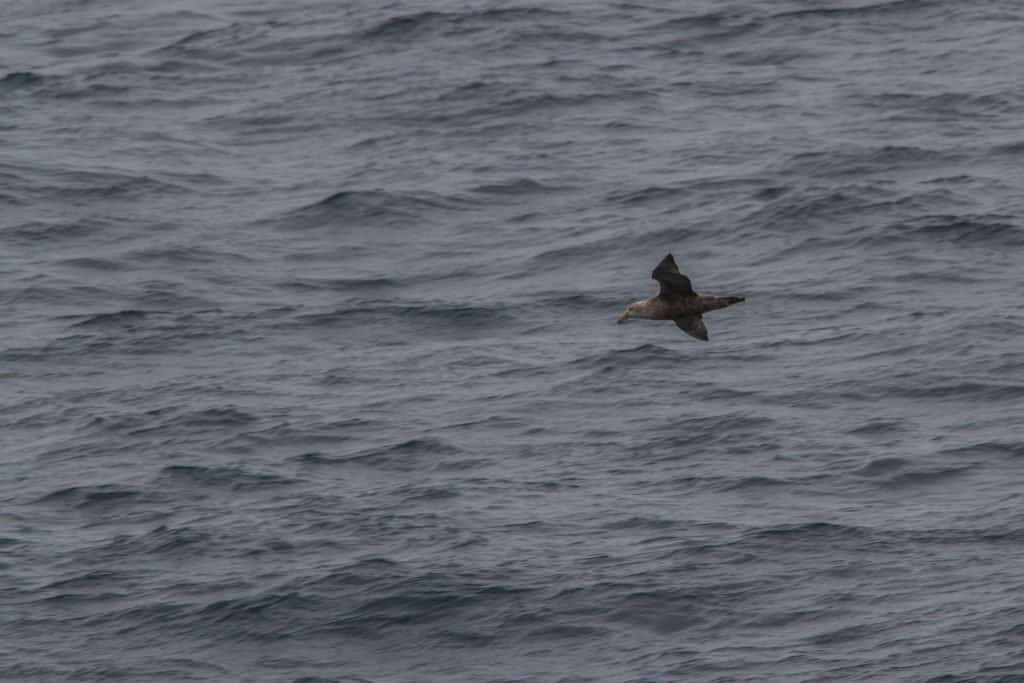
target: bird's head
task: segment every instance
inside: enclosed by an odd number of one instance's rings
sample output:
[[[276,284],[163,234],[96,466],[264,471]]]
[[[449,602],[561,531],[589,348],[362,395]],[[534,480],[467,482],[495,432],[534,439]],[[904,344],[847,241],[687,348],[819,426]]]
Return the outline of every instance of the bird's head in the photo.
[[[628,305],[625,310],[620,316],[617,321],[618,323],[622,323],[632,318],[641,318],[646,317],[645,302],[643,301],[638,301]]]

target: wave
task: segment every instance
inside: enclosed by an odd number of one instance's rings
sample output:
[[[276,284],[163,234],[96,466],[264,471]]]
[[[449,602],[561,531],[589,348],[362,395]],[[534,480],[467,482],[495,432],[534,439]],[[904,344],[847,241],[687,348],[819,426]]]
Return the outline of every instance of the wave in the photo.
[[[895,374],[890,377],[893,381],[886,389],[888,395],[907,398],[958,401],[968,400],[982,402],[995,402],[1019,400],[1024,398],[1024,386],[1016,383],[993,381],[965,381],[958,378],[946,377],[931,377],[928,382],[922,383],[920,377],[906,374]]]
[[[207,531],[189,526],[171,527],[162,524],[145,533],[134,535],[122,535],[101,546],[92,547],[83,552],[83,559],[100,564],[108,563],[114,559],[121,559],[139,556],[164,555],[181,555],[195,557],[214,549],[218,541],[217,537]]]
[[[609,369],[607,368],[651,366],[652,362],[656,365],[677,364],[681,358],[685,358],[685,352],[675,348],[670,348],[647,343],[631,348],[616,350],[578,358],[571,361],[571,365],[594,369]]]
[[[827,226],[831,228],[828,239],[833,240],[841,239],[836,233],[836,225],[848,227],[857,218],[866,214],[881,198],[872,187],[815,187],[787,193],[756,208],[745,217],[744,222],[754,225],[767,226],[774,231],[801,235],[806,239],[814,238],[814,235],[808,235],[809,229]]]
[[[906,427],[903,421],[898,419],[874,419],[847,431],[848,434],[862,436],[888,435],[905,431]],[[892,355],[892,351],[887,351],[887,355]]]
[[[961,152],[932,149],[909,145],[845,146],[818,152],[800,152],[776,167],[777,172],[785,177],[791,175],[815,178],[859,179],[880,172],[891,173],[897,170],[922,170],[931,171],[944,165],[954,165],[965,158]],[[841,192],[879,199],[895,196],[888,183],[869,183],[859,182],[842,188]]]
[[[33,503],[42,504],[58,504],[83,509],[114,507],[126,503],[134,503],[144,496],[143,492],[136,489],[110,484],[87,486],[73,486],[59,489],[36,499]]]
[[[216,265],[224,267],[229,263],[251,263],[254,259],[237,251],[230,251],[185,243],[187,244],[166,244],[129,251],[121,256],[123,260],[131,263],[164,262],[175,264],[203,264]]]
[[[478,613],[493,612],[503,605],[513,606],[522,597],[523,591],[492,584],[482,577],[449,577],[443,574],[428,573],[406,578],[390,586],[385,595],[361,595],[354,604],[339,617],[323,625],[328,629],[340,628],[347,631],[357,630],[367,634],[391,627],[409,627],[419,625],[434,625],[440,622],[459,623],[461,615],[470,610]]]
[[[869,477],[878,477],[887,476],[905,469],[910,465],[909,461],[903,458],[895,457],[884,457],[872,460],[858,470],[858,474]]]
[[[363,38],[372,40],[385,39],[407,39],[419,32],[448,26],[457,23],[459,15],[433,11],[425,11],[416,13],[394,16],[384,20],[365,30],[361,34]]]
[[[718,488],[722,491],[775,491],[779,489],[791,487],[795,482],[790,480],[763,476],[749,476],[734,480],[724,481]]]
[[[639,100],[657,98],[653,92],[642,89],[633,89],[625,92],[615,89],[606,91],[592,91],[569,93],[560,90],[556,92],[518,91],[503,92],[502,96],[482,100],[478,98],[469,101],[468,106],[460,108],[443,107],[437,110],[423,112],[420,117],[438,123],[466,126],[483,122],[487,127],[476,132],[494,132],[492,127],[500,127],[504,122],[521,119],[532,114],[550,113],[555,111],[572,110],[587,106],[597,106],[602,104],[617,105],[623,98]]]
[[[354,320],[367,319],[385,319],[417,326],[421,329],[429,327],[444,332],[463,332],[508,324],[514,320],[514,311],[504,304],[497,304],[493,306],[479,306],[439,302],[435,304],[413,304],[399,305],[387,303],[376,305],[358,305],[323,313],[302,314],[281,324],[291,327],[297,323],[317,327],[329,327],[348,324]]]
[[[133,577],[130,572],[118,570],[98,569],[89,571],[66,578],[58,579],[40,587],[42,591],[59,590],[93,590],[106,587],[113,588],[123,588],[126,584],[130,584]]]
[[[517,197],[526,195],[543,194],[569,190],[574,188],[563,187],[545,184],[528,178],[516,178],[501,182],[478,185],[472,188],[471,192],[484,195]]]
[[[438,455],[453,455],[461,453],[460,449],[438,438],[427,437],[407,440],[382,449],[377,449],[355,456],[356,459],[375,459],[382,455],[388,456],[397,455],[401,456]]]
[[[626,518],[603,523],[600,528],[612,530],[662,530],[680,527],[680,521],[672,519],[659,517],[641,516],[631,516]]]
[[[189,629],[206,631],[220,640],[247,640],[253,638],[260,640],[274,640],[291,635],[289,623],[301,614],[316,614],[321,608],[314,596],[292,591],[265,591],[256,595],[244,597],[222,599],[208,604],[188,616]]]
[[[546,310],[557,309],[565,309],[577,312],[589,310],[596,312],[600,311],[609,316],[613,316],[624,307],[625,301],[619,298],[612,298],[597,294],[574,292],[540,292],[533,296],[526,306],[529,309],[539,306]]]
[[[131,325],[145,319],[148,314],[144,311],[128,309],[110,313],[95,314],[73,325],[72,327],[82,327],[105,326],[115,325],[118,326]]]
[[[723,448],[735,453],[754,452],[759,453],[772,448],[774,443],[764,438],[764,434],[772,433],[780,427],[775,419],[737,413],[702,417],[680,417],[669,420],[667,424],[652,426],[646,428],[651,434],[638,443],[626,447],[627,452],[638,462],[647,464],[678,461],[699,456],[703,453]],[[674,484],[684,484],[704,487],[711,482],[703,478],[686,477],[674,480]],[[725,481],[719,481],[716,485],[728,485],[736,480],[731,478]],[[751,436],[758,438],[757,445],[750,446]]]
[[[466,83],[461,83],[443,91],[436,96],[436,101],[440,104],[464,102],[472,102],[503,97],[509,90],[509,86],[501,82],[493,81],[474,80]]]
[[[58,177],[63,185],[50,188],[61,194],[65,199],[74,197],[93,200],[131,200],[151,197],[165,194],[182,195],[191,193],[191,189],[180,184],[152,176],[115,173],[100,173],[80,171],[61,172]]]
[[[921,486],[926,486],[938,483],[946,483],[951,479],[959,478],[963,475],[974,471],[974,466],[969,465],[965,466],[938,467],[934,468],[920,468],[908,471],[898,470],[880,482],[882,487],[899,490]]]
[[[276,588],[242,596],[222,598],[196,608],[175,611],[173,617],[180,627],[193,632],[206,632],[218,640],[250,639],[273,640],[288,637],[307,639],[333,633],[375,639],[391,628],[409,629],[421,625],[453,624],[470,609],[475,614],[493,613],[505,606],[513,609],[526,591],[487,580],[486,576],[449,576],[437,573],[410,574],[403,565],[381,558],[369,558],[331,571],[323,575],[294,579]],[[444,629],[431,637],[447,638]],[[134,615],[125,615],[124,622],[132,623]]]
[[[592,268],[621,254],[623,247],[623,238],[620,233],[609,237],[586,240],[584,236],[567,246],[557,246],[551,245],[530,258],[526,274],[545,271],[553,264],[568,268],[577,261],[585,261]]]
[[[256,426],[234,434],[219,442],[220,447],[241,453],[270,448],[283,452],[293,452],[324,445],[336,446],[348,440],[373,434],[383,427],[379,420],[349,418],[336,420],[280,421],[265,427]],[[346,375],[344,379],[339,379],[336,373],[329,374],[318,382],[324,386],[349,385],[355,380]]]
[[[115,227],[114,222],[92,218],[80,218],[75,220],[65,221],[49,221],[35,220],[6,227],[0,228],[0,240],[7,242],[26,244],[48,241],[85,241]]]
[[[763,18],[755,13],[726,10],[720,10],[706,13],[672,18],[647,27],[646,31],[653,34],[666,33],[673,37],[673,46],[684,39],[688,42],[697,43],[724,41],[746,36],[759,30],[763,25]]]
[[[0,179],[6,179],[6,189],[15,205],[54,201],[59,197],[59,205],[74,205],[101,201],[122,202],[126,203],[168,195],[173,197],[191,192],[192,188],[158,175],[133,174],[128,172],[72,168],[60,166],[47,166],[41,163],[32,166],[16,167],[0,164]],[[123,228],[123,222],[109,217],[109,211],[101,211],[96,217],[86,214],[80,208],[73,213],[86,215],[70,219],[46,220],[37,218],[19,225],[3,228],[0,235],[12,234],[26,238],[39,237],[54,237],[84,231],[94,232],[104,229]]]
[[[979,94],[964,92],[947,91],[949,92],[922,94],[898,92],[888,92],[866,95],[858,94],[847,97],[853,105],[881,113],[893,122],[939,121],[958,121],[966,117],[976,120],[990,119],[1015,112],[1019,106],[1014,92]]]
[[[941,450],[940,454],[961,457],[973,455],[979,455],[990,456],[995,455],[1012,458],[1024,457],[1024,441],[1012,441],[994,440],[981,442],[964,446]]]
[[[382,557],[368,557],[331,570],[326,574],[312,579],[303,584],[304,588],[318,591],[342,589],[352,587],[362,587],[371,584],[394,580],[405,577],[406,573],[401,563],[393,559]]]
[[[859,624],[837,628],[817,633],[803,638],[806,642],[816,647],[826,646],[831,647],[841,646],[864,641],[876,638],[879,634],[889,630],[893,630],[895,627],[883,620],[876,623],[866,624]],[[934,678],[932,683],[938,683]]]
[[[99,415],[88,421],[87,426],[94,429],[137,436],[163,431],[173,433],[182,430],[186,433],[196,429],[243,427],[259,422],[260,417],[230,406],[200,409],[187,409],[167,407],[137,412],[124,411],[113,415]],[[179,470],[170,469],[165,474],[177,472]],[[158,331],[157,336],[166,336]]]
[[[107,272],[112,272],[126,269],[126,264],[120,261],[110,259],[95,257],[82,256],[62,259],[58,261],[59,265],[85,270]]]
[[[443,486],[423,485],[408,485],[396,488],[392,493],[396,496],[399,496],[404,503],[413,503],[419,501],[435,502],[459,497],[461,495],[459,489],[453,484]]]
[[[193,465],[173,465],[162,468],[157,482],[162,485],[183,484],[229,489],[235,491],[240,491],[260,488],[285,486],[297,483],[295,480],[270,473],[255,473],[238,467],[212,467]]]
[[[162,293],[158,295],[141,295],[138,303],[152,303],[164,306],[190,308],[190,312],[177,313],[166,309],[127,309],[111,312],[57,316],[56,320],[71,319],[76,321],[69,328],[74,334],[59,338],[45,348],[52,352],[71,351],[76,343],[81,343],[81,353],[88,347],[95,351],[103,344],[112,344],[114,348],[134,354],[166,352],[176,344],[183,344],[222,335],[229,326],[238,325],[238,319],[226,316],[218,309],[202,308],[201,303],[189,298]],[[62,301],[55,296],[54,301]]]
[[[766,65],[779,66],[787,65],[802,59],[813,59],[816,53],[809,50],[792,46],[780,47],[765,47],[749,46],[728,53],[723,57],[733,64],[746,67],[762,67]]]
[[[536,26],[535,19],[546,17],[556,19],[566,16],[559,12],[541,8],[513,7],[458,12],[436,11],[431,10],[396,14],[352,31],[349,21],[332,30],[329,24],[323,29],[306,27],[303,31],[283,30],[279,25],[253,21],[238,21],[211,28],[194,31],[147,53],[147,57],[157,57],[184,64],[193,72],[230,65],[269,65],[323,63],[341,62],[380,48],[399,49],[441,36],[450,38],[501,29],[506,33],[511,27],[520,26],[528,30]],[[202,23],[215,23],[215,18]],[[560,23],[554,22],[556,30]]]
[[[861,541],[872,536],[874,532],[870,529],[860,526],[839,524],[827,522],[809,522],[798,524],[788,524],[755,529],[749,531],[744,534],[744,538],[751,539],[771,540],[775,542],[813,542],[818,543],[828,540],[840,541],[847,540]]]
[[[671,186],[648,186],[641,189],[614,190],[606,195],[605,200],[609,202],[628,205],[635,204],[643,204],[669,200],[674,200],[692,196],[693,192],[689,187]]]
[[[9,91],[26,88],[41,84],[45,78],[39,73],[31,71],[17,71],[8,73],[2,78],[0,78],[0,92]]]
[[[254,22],[233,22],[222,26],[194,31],[165,45],[150,50],[145,56],[176,60],[188,60],[186,70],[192,74],[201,73],[209,67],[217,68],[217,64],[229,64],[242,61],[250,50],[258,50],[271,31],[270,27]],[[167,62],[163,64],[165,71]]]
[[[106,83],[93,83],[81,84],[75,80],[67,79],[62,81],[54,82],[53,87],[46,89],[45,93],[56,100],[81,99],[94,103],[102,102],[106,104],[123,103],[135,106],[150,102],[138,99],[137,90],[133,87],[125,85],[114,85]]]
[[[434,437],[413,438],[388,446],[373,448],[345,455],[330,456],[319,453],[306,453],[297,458],[304,463],[314,465],[337,465],[358,464],[379,468],[403,471],[411,471],[423,466],[423,459],[429,458],[434,466],[441,464],[441,459],[461,454],[462,450],[449,443]]]
[[[376,226],[407,226],[430,221],[438,214],[445,214],[465,208],[464,202],[430,192],[402,192],[379,190],[343,190],[317,201],[290,211],[281,220],[282,227],[289,229],[306,229],[329,226],[341,229],[351,229],[369,225]]]
[[[366,277],[364,278],[324,278],[320,279],[306,278],[297,278],[277,283],[278,287],[303,291],[356,292],[360,292],[393,289],[401,286],[402,282],[394,278],[382,277]]]
[[[1000,214],[961,215],[946,214],[924,216],[891,224],[878,237],[887,241],[900,240],[910,237],[967,246],[980,246],[996,248],[1013,248],[1024,246],[1024,229],[1015,216]]]
[[[936,213],[936,209],[958,210],[965,204],[962,196],[947,189],[932,189],[907,193],[895,193],[873,184],[812,189],[793,192],[755,208],[745,219],[746,224],[763,226],[801,238],[770,257],[798,255],[808,249],[834,251],[841,248],[883,246],[923,239],[940,240],[962,245],[1019,245],[1024,233],[1013,216],[1001,214]],[[828,230],[827,235],[813,234],[819,231]],[[808,228],[816,229],[808,236]]]
[[[259,421],[258,416],[235,407],[229,406],[223,406],[189,411],[177,417],[175,421],[178,425],[186,427],[227,426],[234,426],[250,424]]]
[[[448,35],[476,32],[511,22],[531,22],[543,18],[558,18],[566,16],[562,12],[536,7],[511,7],[459,12],[423,11],[389,17],[362,31],[360,35],[364,39],[374,41],[403,41],[433,33],[441,33]]]
[[[944,482],[974,471],[977,465],[973,463],[945,466],[923,467],[906,458],[890,456],[872,459],[855,473],[866,478],[876,480],[877,484],[885,488],[901,489]],[[989,455],[1000,450],[993,450],[982,446],[942,451],[940,455],[954,456],[961,461],[968,456],[974,454]],[[1008,453],[1013,454],[1012,447]]]
[[[1016,157],[1024,153],[1024,141],[1008,143],[995,145],[990,148],[988,156],[1005,155]],[[973,179],[973,176],[965,175],[959,177],[966,179]]]
[[[826,7],[786,11],[773,14],[771,19],[833,18],[887,16],[894,14],[910,14],[924,10],[942,7],[942,3],[936,0],[890,0],[890,1],[864,5],[847,7]]]

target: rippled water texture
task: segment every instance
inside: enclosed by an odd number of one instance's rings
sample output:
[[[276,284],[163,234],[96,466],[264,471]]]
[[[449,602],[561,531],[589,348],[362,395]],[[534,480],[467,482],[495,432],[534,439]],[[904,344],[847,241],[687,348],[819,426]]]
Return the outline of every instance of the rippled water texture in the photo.
[[[1024,379],[1023,6],[1011,0],[584,2],[66,1],[0,2],[0,680],[21,681],[465,682],[1024,681]],[[614,324],[625,304],[656,292],[649,270],[670,251],[701,292],[746,296],[746,303],[707,315],[710,343],[697,342],[669,323]]]

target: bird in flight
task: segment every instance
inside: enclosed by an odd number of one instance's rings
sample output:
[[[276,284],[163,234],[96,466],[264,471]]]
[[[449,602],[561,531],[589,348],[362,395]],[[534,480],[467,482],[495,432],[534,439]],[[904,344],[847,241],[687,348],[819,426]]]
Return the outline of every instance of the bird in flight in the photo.
[[[733,296],[717,297],[697,294],[693,289],[689,278],[680,272],[672,255],[668,253],[652,272],[652,278],[660,284],[660,291],[656,296],[630,304],[618,319],[619,323],[632,319],[672,320],[678,327],[691,336],[704,341],[709,341],[708,333],[702,318],[704,313],[727,307],[745,300],[744,297]]]

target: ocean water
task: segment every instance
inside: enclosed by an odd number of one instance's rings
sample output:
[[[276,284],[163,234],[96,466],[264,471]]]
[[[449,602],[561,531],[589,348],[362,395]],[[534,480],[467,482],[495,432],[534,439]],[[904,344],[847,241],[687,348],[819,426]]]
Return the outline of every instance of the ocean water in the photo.
[[[0,4],[0,673],[2,681],[489,682],[1024,681],[1024,45],[1024,6],[1013,0],[692,0],[489,2],[11,0]],[[706,316],[711,342],[700,343],[666,322],[614,323],[625,304],[657,292],[649,270],[670,252],[702,293],[745,295],[745,303]]]

